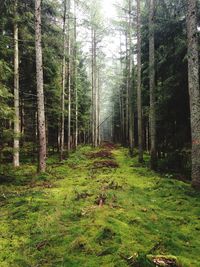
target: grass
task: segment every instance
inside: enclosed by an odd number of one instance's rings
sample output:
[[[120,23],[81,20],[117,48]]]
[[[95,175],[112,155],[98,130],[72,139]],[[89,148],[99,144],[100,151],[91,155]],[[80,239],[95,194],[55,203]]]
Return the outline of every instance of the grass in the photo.
[[[83,266],[92,267],[101,266],[105,267],[126,266],[155,266],[149,259],[154,255],[166,256],[170,255],[175,257],[182,267],[200,267],[200,195],[191,189],[190,184],[160,176],[150,170],[144,165],[138,165],[136,157],[132,159],[128,156],[128,151],[123,148],[117,148],[112,151],[116,162],[120,165],[116,168],[94,168],[94,164],[98,159],[87,158],[87,153],[92,152],[91,147],[81,147],[76,152],[71,154],[70,158],[61,164],[56,157],[51,157],[48,161],[48,168],[46,173],[39,176],[36,173],[36,167],[30,164],[26,164],[14,171],[11,166],[1,167],[6,174],[1,184],[1,218],[0,231],[1,235],[0,246],[0,266],[5,267],[62,266],[76,267]],[[98,205],[101,198],[103,200],[102,205]]]

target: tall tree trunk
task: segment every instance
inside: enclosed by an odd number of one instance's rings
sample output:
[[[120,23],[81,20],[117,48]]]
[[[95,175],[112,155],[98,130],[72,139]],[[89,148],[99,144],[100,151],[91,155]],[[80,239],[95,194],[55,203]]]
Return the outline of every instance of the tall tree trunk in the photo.
[[[68,33],[68,144],[67,149],[68,147],[68,153],[70,152],[71,148],[71,47],[70,30],[70,14],[71,4],[71,0],[68,0]]]
[[[150,134],[151,152],[150,150],[151,158],[151,169],[156,170],[157,166],[157,158],[156,139],[156,106],[155,85],[155,46],[154,29],[154,25],[155,5],[155,1],[153,0],[149,0],[149,78],[150,98]]]
[[[126,138],[125,142],[128,146],[129,140],[129,66],[130,68],[129,61],[129,32],[128,34],[129,29],[127,30],[126,31],[126,87],[125,104],[125,115],[126,119],[125,124],[126,126],[125,131],[126,133],[125,140]]]
[[[143,163],[143,140],[142,121],[142,101],[141,82],[141,19],[140,4],[140,0],[137,0],[137,102],[138,120],[138,140],[139,158],[139,162]]]
[[[65,131],[65,97],[66,75],[66,16],[67,2],[68,1],[64,0],[64,4],[63,23],[63,51],[62,70],[62,85],[61,104],[61,122],[60,141],[60,160],[63,160],[64,149]]]
[[[39,141],[39,156],[38,171],[43,173],[46,169],[46,138],[45,117],[44,99],[43,80],[43,65],[42,54],[41,33],[41,0],[35,0],[35,37],[36,59],[36,69],[37,91],[37,103],[38,119]]]
[[[95,81],[94,76],[94,30],[92,25],[91,34],[92,50],[92,59],[91,66],[92,74],[91,72],[92,80],[92,96],[91,94],[92,102],[92,108],[91,106],[92,110],[91,118],[92,134],[92,145],[95,146],[95,115],[94,117],[95,111],[95,107],[94,90],[95,90],[94,87],[95,87],[94,84]]]
[[[94,135],[95,133],[95,137],[94,144],[96,148],[98,144],[98,125],[97,127],[98,119],[97,121],[98,113],[98,107],[97,109],[98,104],[98,100],[97,85],[97,47],[96,34],[96,30],[94,30],[94,104],[95,108],[94,113],[94,119],[95,131]]]
[[[188,82],[190,101],[190,111],[191,125],[192,147],[192,184],[195,188],[200,189],[200,100],[199,77],[199,69],[198,50],[198,46],[197,23],[197,0],[188,0],[187,24],[188,44]]]
[[[129,10],[128,29],[128,52],[129,50],[128,57],[128,86],[129,104],[128,102],[129,108],[129,145],[130,155],[133,156],[134,142],[134,123],[133,104],[133,87],[131,82],[132,80],[132,64],[131,53],[132,41],[131,30],[132,26],[131,19],[131,0],[129,0]]]
[[[77,26],[76,9],[76,0],[74,0],[74,74],[75,78],[74,76],[75,95],[75,148],[77,148],[78,142],[78,96],[77,79],[77,46],[76,42],[77,38]]]
[[[101,141],[100,126],[100,90],[101,86],[100,81],[101,81],[100,76],[100,71],[98,68],[98,88],[97,86],[98,92],[98,105],[97,110],[98,108],[98,125],[97,123],[98,127],[98,145],[100,145]]]
[[[14,148],[13,157],[13,163],[14,167],[18,167],[20,165],[19,160],[19,144],[20,126],[20,122],[19,99],[19,58],[18,39],[18,21],[17,23],[18,15],[17,9],[18,7],[18,0],[15,0],[14,5],[14,108],[15,112],[14,123],[14,143],[13,150]]]

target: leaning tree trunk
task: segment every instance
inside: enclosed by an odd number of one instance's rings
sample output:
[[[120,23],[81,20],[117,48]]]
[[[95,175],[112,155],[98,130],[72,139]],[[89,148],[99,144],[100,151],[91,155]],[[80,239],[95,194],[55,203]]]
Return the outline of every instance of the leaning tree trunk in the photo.
[[[43,67],[42,54],[41,33],[41,0],[35,0],[35,38],[36,60],[36,69],[37,91],[37,102],[38,120],[39,142],[39,158],[38,171],[43,172],[46,170],[46,136],[45,119],[44,100],[43,79]]]
[[[157,161],[156,140],[156,106],[155,85],[155,48],[154,27],[154,21],[155,5],[155,1],[153,0],[149,0],[149,78],[150,98],[150,138],[151,148],[150,152],[151,156],[151,162],[150,160],[151,165],[151,169],[156,170],[157,166]]]
[[[187,24],[188,44],[188,82],[190,101],[190,112],[192,144],[192,184],[195,188],[200,189],[200,100],[199,77],[199,69],[198,50],[198,46],[197,23],[197,0],[188,0]]]
[[[60,160],[63,160],[64,148],[64,143],[65,137],[64,139],[65,133],[65,99],[66,75],[66,3],[67,5],[66,0],[64,0],[64,5],[63,24],[63,47],[62,72],[62,85],[61,104],[61,120],[60,139]]]
[[[15,0],[14,5],[14,109],[15,113],[14,122],[14,139],[13,150],[14,148],[13,157],[13,163],[14,167],[18,167],[20,165],[19,160],[19,144],[20,126],[20,121],[19,116],[20,118],[19,103],[19,58],[18,39],[18,21],[17,23],[18,15],[17,10],[18,6],[18,2],[19,1]]]
[[[141,19],[140,4],[140,0],[137,0],[137,102],[138,120],[138,140],[139,158],[139,162],[143,163],[143,140],[142,121],[142,102],[141,83]]]

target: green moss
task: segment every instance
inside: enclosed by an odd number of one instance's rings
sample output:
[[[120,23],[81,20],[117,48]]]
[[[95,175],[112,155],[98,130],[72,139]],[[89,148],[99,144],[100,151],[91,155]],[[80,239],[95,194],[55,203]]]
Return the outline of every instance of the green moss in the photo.
[[[22,165],[19,169],[15,170],[10,166],[1,166],[1,171],[5,176],[0,188],[2,217],[0,228],[1,235],[0,266],[45,266],[85,266],[89,267],[100,266],[128,266],[133,263],[128,261],[138,255],[136,266],[151,266],[147,255],[174,255],[182,266],[198,267],[200,260],[200,241],[199,237],[200,229],[200,208],[199,203],[200,195],[191,189],[190,185],[167,177],[163,177],[149,170],[145,164],[139,165],[136,157],[130,158],[126,149],[118,148],[112,152],[119,168],[106,170],[106,168],[94,170],[93,163],[98,159],[87,159],[86,154],[94,150],[90,147],[81,147],[63,162],[59,163],[57,155],[49,158],[47,172],[38,176],[36,172],[36,166],[29,164]],[[103,206],[98,206],[100,197],[104,197]],[[148,156],[144,155],[147,163]]]

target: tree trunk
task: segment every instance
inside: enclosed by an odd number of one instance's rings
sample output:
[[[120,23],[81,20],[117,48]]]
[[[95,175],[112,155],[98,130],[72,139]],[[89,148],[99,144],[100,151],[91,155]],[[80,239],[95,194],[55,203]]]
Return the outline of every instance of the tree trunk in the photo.
[[[36,59],[36,69],[37,91],[37,101],[38,119],[39,141],[39,156],[38,171],[43,173],[46,169],[46,138],[45,119],[44,100],[43,79],[43,69],[42,54],[41,33],[41,0],[35,0],[35,37]]]
[[[126,131],[125,142],[127,146],[129,142],[129,85],[129,67],[130,67],[129,62],[130,64],[129,59],[130,59],[129,56],[129,38],[127,30],[126,33],[126,87],[125,104],[125,119],[126,117],[125,126],[126,124],[125,133]],[[129,32],[129,29],[128,30]]]
[[[198,46],[197,23],[197,0],[188,0],[187,24],[188,44],[188,82],[190,101],[190,111],[191,125],[192,147],[192,152],[191,150],[192,158],[192,184],[194,188],[200,189],[200,100],[199,77],[199,69],[198,50]]]
[[[98,104],[98,100],[97,85],[97,47],[96,34],[96,30],[94,30],[94,108],[95,106],[94,115],[94,120],[95,130],[94,135],[95,133],[95,137],[94,144],[96,148],[98,144],[98,127],[97,125],[98,121],[97,116],[98,118],[98,107],[97,109]]]
[[[92,25],[91,33],[92,51],[92,59],[91,66],[92,74],[91,72],[92,80],[92,96],[91,94],[92,102],[92,107],[91,105],[92,111],[91,117],[92,135],[92,144],[94,147],[95,143],[95,115],[94,117],[95,112],[95,108],[94,93],[94,30]]]
[[[70,31],[70,10],[71,2],[72,1],[68,0],[68,33],[68,144],[67,149],[68,147],[68,153],[70,152],[71,148],[71,48]]]
[[[14,143],[13,150],[14,148],[13,157],[13,163],[14,167],[18,167],[20,165],[19,160],[19,143],[20,127],[20,123],[19,100],[19,59],[18,40],[18,21],[17,23],[18,15],[17,9],[18,7],[18,2],[19,1],[15,0],[14,5],[14,109],[15,113],[14,122]]]
[[[155,4],[154,0],[149,0],[149,78],[150,98],[150,138],[151,148],[150,152],[151,156],[151,162],[150,160],[152,170],[156,170],[157,168],[157,159],[156,138],[156,106],[155,85],[155,49],[154,28],[154,20],[155,8]]]
[[[98,109],[97,107],[98,111],[98,129],[97,127],[98,131],[98,145],[100,145],[101,141],[101,137],[100,132],[101,128],[100,130],[100,119],[101,121],[100,114],[100,90],[101,86],[100,81],[101,81],[100,76],[100,71],[98,68],[98,88],[97,86],[98,92]]]
[[[74,76],[75,96],[75,148],[77,148],[78,142],[78,96],[77,79],[77,47],[76,43],[77,37],[77,25],[76,10],[76,0],[74,0],[74,74],[75,78]]]
[[[60,140],[60,160],[63,160],[64,149],[65,125],[65,95],[66,77],[66,3],[67,5],[66,0],[64,0],[64,4],[63,23],[63,53],[62,72],[62,85],[61,104],[61,123]]]
[[[137,102],[138,120],[138,140],[139,158],[139,162],[142,163],[143,161],[143,141],[142,132],[143,134],[142,127],[142,102],[141,83],[141,21],[140,4],[140,0],[137,0]]]
[[[131,26],[131,0],[129,0],[129,9],[128,34],[128,74],[128,95],[129,115],[129,145],[130,155],[133,156],[134,142],[134,123],[133,106],[133,87],[131,82],[132,80],[132,69],[131,50],[132,45]]]

